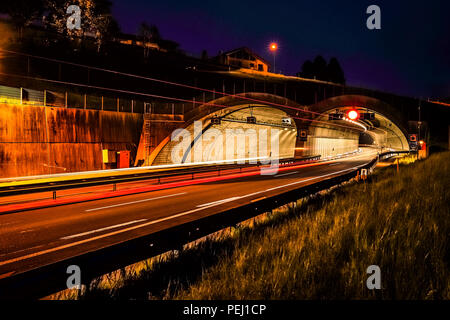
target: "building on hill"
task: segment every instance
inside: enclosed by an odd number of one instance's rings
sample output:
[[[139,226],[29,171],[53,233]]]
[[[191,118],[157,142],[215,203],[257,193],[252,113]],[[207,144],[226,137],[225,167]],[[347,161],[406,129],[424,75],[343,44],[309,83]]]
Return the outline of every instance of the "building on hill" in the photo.
[[[248,48],[247,47],[243,47],[237,49],[220,54],[217,58],[220,63],[231,66],[239,68],[244,68],[264,72],[268,72],[271,67],[270,63]]]
[[[148,41],[145,41],[139,37],[135,35],[127,34],[121,34],[116,41],[122,44],[129,45],[139,46],[142,47],[146,47],[150,49],[161,51],[166,51],[168,50],[163,50],[157,43]]]

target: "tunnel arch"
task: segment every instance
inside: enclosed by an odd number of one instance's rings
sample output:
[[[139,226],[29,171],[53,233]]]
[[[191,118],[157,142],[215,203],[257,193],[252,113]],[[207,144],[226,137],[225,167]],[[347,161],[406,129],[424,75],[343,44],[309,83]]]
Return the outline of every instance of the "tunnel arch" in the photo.
[[[312,119],[322,121],[328,121],[330,125],[320,126],[316,126],[309,124],[305,124],[308,128],[310,138],[304,147],[311,150],[323,149],[325,145],[329,145],[331,149],[326,152],[330,155],[335,155],[341,153],[334,148],[341,148],[344,153],[352,150],[361,145],[362,139],[372,147],[380,148],[380,152],[384,149],[395,150],[409,150],[406,127],[407,123],[403,121],[398,111],[390,105],[380,100],[365,96],[351,95],[346,95],[327,99],[310,106],[312,111],[318,112]],[[328,120],[328,114],[338,112],[345,114],[349,109],[355,109],[361,112],[375,113],[375,120],[359,120],[355,123],[347,122],[340,120]],[[347,133],[341,135],[341,139],[334,138],[334,141],[330,140],[331,133],[326,134],[326,130],[331,130],[331,123],[345,123],[349,125],[358,126],[365,129],[359,135],[359,141],[356,143],[356,134]],[[327,136],[332,143],[328,142],[323,136]],[[348,142],[342,139],[348,139]]]
[[[408,126],[407,120],[402,115],[398,109],[391,105],[379,99],[361,95],[342,95],[323,100],[315,104],[310,105],[309,109],[315,112],[321,113],[321,114],[341,106],[352,106],[360,108],[365,108],[374,111],[387,118],[401,130],[405,136],[409,135],[407,130]]]
[[[185,123],[180,126],[180,129],[185,129],[193,125],[194,122],[209,117],[213,114],[225,109],[228,114],[249,105],[256,106],[265,106],[284,111],[290,116],[300,113],[295,109],[308,109],[306,105],[301,105],[287,98],[267,93],[250,92],[233,95],[229,95],[218,98],[198,106],[192,110],[186,113],[184,117]],[[164,150],[170,142],[170,136],[167,136],[153,151],[146,162],[149,165],[161,164],[158,158],[160,154],[166,152]]]
[[[390,105],[378,99],[360,95],[344,95],[330,98],[308,106],[304,105],[280,96],[266,93],[252,92],[225,96],[212,100],[197,107],[185,114],[185,123],[180,127],[186,129],[192,127],[195,121],[208,119],[215,115],[222,118],[250,107],[269,108],[285,113],[285,117],[292,117],[295,129],[306,128],[308,132],[308,142],[301,144],[296,141],[293,149],[303,150],[294,154],[306,156],[317,152],[318,147],[310,142],[317,136],[326,136],[334,139],[334,144],[345,145],[344,139],[352,140],[352,144],[341,146],[345,151],[354,150],[360,139],[354,134],[354,130],[348,130],[327,125],[314,125],[312,121],[326,117],[329,112],[336,109],[350,107],[363,108],[376,113],[396,128],[400,141],[401,149],[408,149],[406,123],[396,109]],[[150,155],[149,165],[164,164],[160,159],[168,156],[167,151],[170,147],[171,139],[167,136]],[[208,130],[211,124],[207,121],[205,126],[202,130],[202,134]],[[370,131],[369,135],[376,136],[372,139],[379,142],[380,138]],[[196,142],[193,137],[191,149]],[[384,128],[377,128],[379,132]],[[187,161],[186,155],[183,161]]]
[[[272,137],[277,134],[277,158],[290,158],[294,156],[297,131],[295,123],[283,108],[253,103],[224,108],[208,114],[197,120],[197,122],[191,121],[189,125],[178,131],[165,145],[155,157],[153,165],[171,164],[169,159],[173,160],[173,152],[179,152],[175,149],[186,137],[189,141],[183,148],[183,153],[177,157],[177,163],[182,163],[229,160],[267,158],[272,157]],[[203,150],[216,150],[220,149],[222,158],[215,158],[212,154],[202,153],[201,159],[197,157],[196,148],[199,144]],[[256,123],[248,123],[248,117],[255,117]],[[228,149],[230,144],[232,149],[231,158]],[[214,141],[208,140],[212,134]],[[221,140],[215,140],[218,135]],[[213,123],[213,119],[216,119],[217,123]],[[242,146],[242,139],[246,140]],[[267,152],[262,150],[267,147]],[[289,122],[283,124],[283,120]]]

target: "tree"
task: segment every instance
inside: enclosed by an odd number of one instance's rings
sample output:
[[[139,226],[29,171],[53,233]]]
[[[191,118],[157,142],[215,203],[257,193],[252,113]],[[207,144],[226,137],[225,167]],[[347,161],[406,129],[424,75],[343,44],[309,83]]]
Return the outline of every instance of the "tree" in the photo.
[[[112,3],[108,0],[45,0],[48,13],[45,26],[67,36],[70,40],[83,39],[87,36],[93,37],[97,46],[97,50],[99,51],[104,42],[114,36],[119,32],[118,24],[111,15],[111,7]],[[81,29],[67,29],[67,20],[68,16],[66,11],[69,5],[76,5],[80,7],[82,15],[81,20]]]
[[[0,13],[6,13],[10,18],[13,24],[16,28],[18,32],[20,40],[22,39],[23,33],[23,28],[29,25],[36,19],[41,16],[44,11],[44,0],[35,0],[31,1],[23,0],[14,0],[12,1],[2,1],[0,5]]]
[[[178,43],[174,41],[165,39],[161,39],[158,43],[160,47],[161,48],[166,50],[170,52],[175,52],[179,51],[179,47],[180,47],[179,43]]]
[[[150,48],[148,45],[150,43],[158,43],[162,40],[158,29],[157,26],[153,25],[149,25],[145,22],[142,22],[139,27],[138,33],[138,37],[142,40],[144,49],[144,57],[148,57]]]
[[[297,76],[300,77],[304,78],[313,79],[315,75],[313,63],[309,60],[308,60],[304,62],[302,66],[301,72],[297,73]]]
[[[331,58],[329,63],[327,64],[326,60],[322,56],[318,55],[312,63],[309,59],[303,63],[301,71],[297,73],[298,77],[313,79],[332,82],[336,83],[345,84],[346,80],[342,69],[337,59],[335,58]]]
[[[334,58],[331,58],[329,63],[327,67],[327,71],[328,81],[341,84],[345,84],[346,80],[344,74],[344,73],[337,59],[333,57]]]
[[[208,54],[207,50],[204,49],[201,54],[201,59],[204,60],[208,60]]]
[[[313,64],[313,66],[315,79],[321,80],[323,81],[327,81],[327,63],[325,59],[320,55],[319,55],[314,59]]]

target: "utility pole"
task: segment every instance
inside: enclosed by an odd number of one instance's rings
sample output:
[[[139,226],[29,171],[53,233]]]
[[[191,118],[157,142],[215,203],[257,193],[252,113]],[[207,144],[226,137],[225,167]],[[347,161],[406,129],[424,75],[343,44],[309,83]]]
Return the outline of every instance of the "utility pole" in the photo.
[[[419,118],[418,125],[418,140],[421,141],[421,123],[422,125],[421,120],[421,99],[419,100],[418,113]]]
[[[273,73],[276,73],[275,65],[276,59],[275,61],[276,57],[276,53],[278,49],[278,44],[274,42],[270,44],[269,48],[273,55]]]

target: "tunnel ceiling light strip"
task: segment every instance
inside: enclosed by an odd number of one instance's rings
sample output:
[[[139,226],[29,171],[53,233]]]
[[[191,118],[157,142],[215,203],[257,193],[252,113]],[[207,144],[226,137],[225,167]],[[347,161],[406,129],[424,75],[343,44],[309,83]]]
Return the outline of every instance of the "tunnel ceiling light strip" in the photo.
[[[343,120],[349,122],[358,126],[359,126],[365,130],[363,131],[367,131],[367,127],[360,123],[356,121],[349,119],[345,117],[344,116]]]

